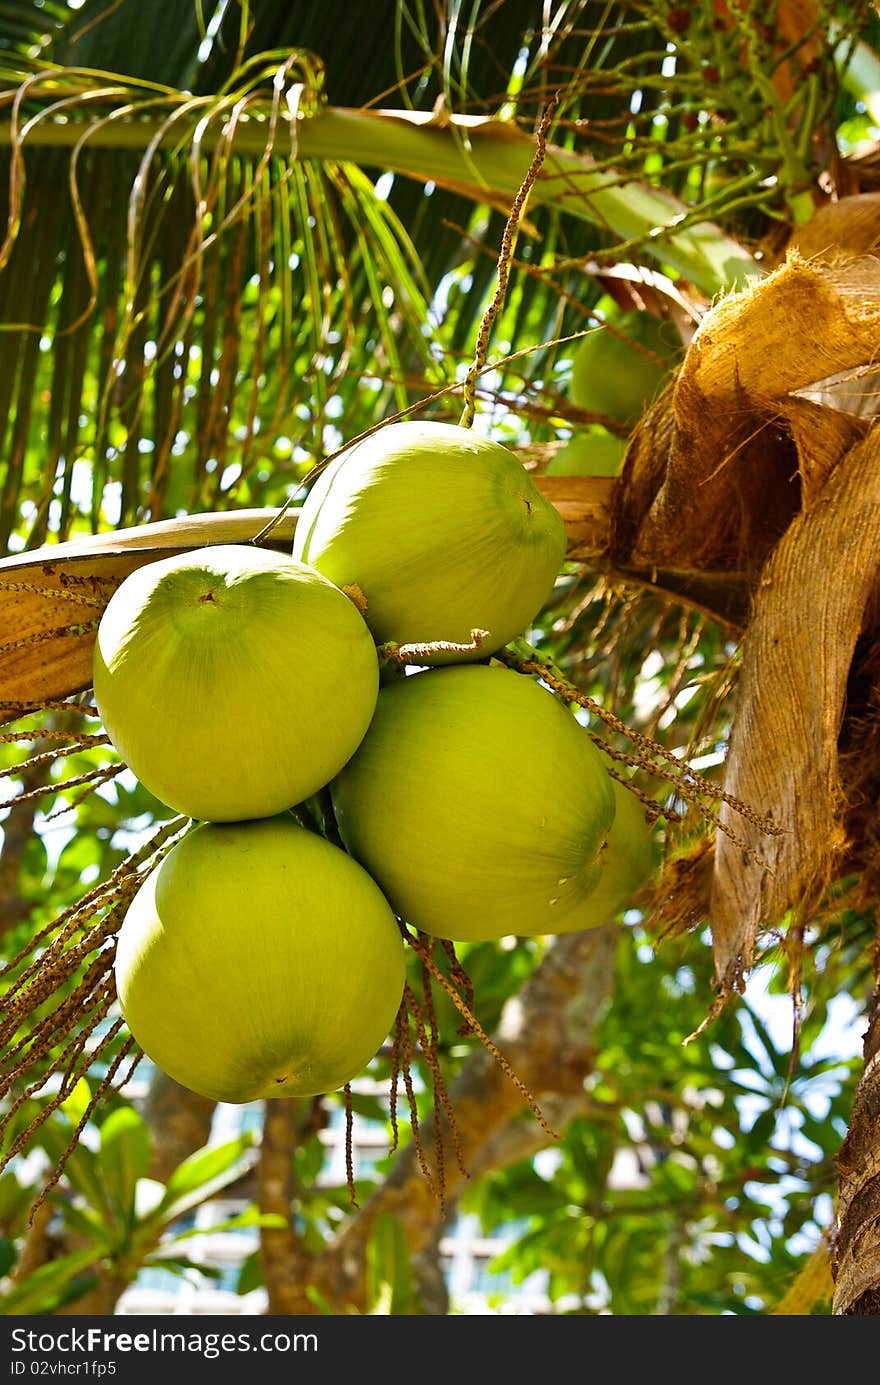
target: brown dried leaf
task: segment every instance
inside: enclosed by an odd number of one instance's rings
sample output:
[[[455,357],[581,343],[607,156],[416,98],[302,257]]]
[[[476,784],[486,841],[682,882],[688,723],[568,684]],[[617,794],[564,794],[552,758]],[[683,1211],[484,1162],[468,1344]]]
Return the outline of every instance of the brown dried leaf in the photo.
[[[276,510],[245,510],[235,513],[209,513],[167,520],[52,545],[0,560],[0,716],[9,716],[15,703],[38,702],[67,696],[91,686],[92,652],[97,621],[109,598],[124,577],[146,563],[201,546],[251,541],[276,514]],[[296,512],[288,512],[266,538],[267,546],[290,551]]]
[[[874,253],[880,245],[880,192],[864,192],[842,197],[819,208],[809,221],[795,230],[787,244],[788,251],[796,250],[803,260],[832,260],[842,257],[851,258],[853,254]]]
[[[784,833],[770,837],[722,806],[720,817],[767,866],[767,870],[721,833],[716,841],[711,913],[716,972],[723,994],[738,988],[750,967],[760,928],[778,925],[790,907],[805,916],[819,902],[845,850],[838,745],[853,654],[880,578],[880,424],[840,460],[813,506],[797,516],[768,563],[755,594],[752,617],[745,642],[725,779],[726,791],[773,818]]]
[[[833,446],[816,449],[814,416],[819,407],[796,395],[830,376],[858,371],[880,357],[880,260],[870,256],[825,262],[806,262],[794,251],[783,265],[752,288],[721,300],[704,318],[689,347],[675,382],[635,432],[626,455],[617,503],[617,559],[631,566],[757,573],[797,513],[821,488],[835,459],[869,423],[828,410]],[[658,458],[658,413],[669,414],[666,455]],[[805,428],[804,409],[814,409]]]

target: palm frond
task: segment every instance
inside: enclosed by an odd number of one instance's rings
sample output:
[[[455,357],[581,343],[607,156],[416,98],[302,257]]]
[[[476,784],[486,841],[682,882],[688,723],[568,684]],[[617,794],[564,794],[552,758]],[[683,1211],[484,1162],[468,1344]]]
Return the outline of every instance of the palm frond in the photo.
[[[77,11],[21,3],[0,8],[10,24],[0,72],[0,146],[0,419],[0,547],[32,547],[88,529],[155,520],[184,511],[282,502],[319,456],[380,418],[460,380],[493,282],[502,221],[532,156],[534,125],[552,93],[560,98],[550,146],[518,239],[514,289],[497,327],[500,358],[516,339],[530,351],[484,387],[519,400],[546,434],[559,399],[552,374],[603,292],[603,272],[626,260],[677,277],[705,300],[762,271],[750,250],[754,218],[791,215],[812,170],[810,143],[828,111],[812,98],[844,45],[858,39],[861,4],[823,47],[817,40],[828,5],[816,0],[816,24],[761,48],[757,7],[745,7],[722,38],[714,0],[690,7],[688,22],[656,1],[562,0],[539,9],[523,0],[431,6],[408,0],[360,23],[342,0],[320,6],[190,2],[177,6],[169,42],[168,6],[153,0],[90,0]],[[807,56],[819,69],[805,73],[804,95],[785,97],[785,73]],[[735,175],[719,189],[708,178],[720,161]],[[350,371],[355,322],[360,345],[356,374]]]
[[[2,217],[9,230],[0,255],[0,328],[7,369],[0,397],[0,431],[7,460],[0,514],[2,542],[30,515],[28,545],[42,542],[49,530],[63,540],[85,522],[94,528],[242,501],[261,467],[261,487],[280,499],[327,445],[327,401],[344,371],[354,295],[364,322],[376,319],[375,378],[400,380],[405,368],[421,376],[437,370],[420,327],[427,317],[426,287],[410,241],[386,203],[363,210],[370,186],[358,168],[289,158],[289,129],[279,138],[272,99],[264,109],[259,148],[240,152],[233,142],[238,122],[245,120],[251,92],[245,82],[231,95],[184,112],[190,121],[185,139],[177,117],[188,101],[140,94],[143,106],[164,113],[148,127],[140,124],[134,149],[99,147],[102,132],[131,127],[131,100],[66,133],[64,149],[30,146],[24,121],[7,156]],[[219,105],[228,115],[228,133],[205,138]],[[398,285],[393,313],[388,301],[390,284]],[[72,101],[55,90],[54,106]]]

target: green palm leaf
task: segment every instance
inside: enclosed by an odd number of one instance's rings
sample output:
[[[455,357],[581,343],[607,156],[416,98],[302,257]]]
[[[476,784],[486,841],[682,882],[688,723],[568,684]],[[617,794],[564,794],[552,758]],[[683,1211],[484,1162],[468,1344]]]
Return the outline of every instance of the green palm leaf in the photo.
[[[157,0],[88,0],[78,9],[23,3],[0,5],[0,98],[7,116],[0,129],[0,325],[0,550],[199,510],[282,503],[320,457],[371,424],[461,380],[491,288],[503,220],[534,154],[534,126],[552,94],[560,99],[544,164],[531,194],[518,250],[516,286],[497,343],[528,336],[531,355],[501,372],[491,388],[526,398],[536,390],[545,416],[552,415],[555,341],[582,329],[602,289],[593,269],[624,257],[668,271],[708,298],[761,271],[738,237],[707,219],[707,209],[766,203],[766,130],[747,135],[758,77],[730,78],[730,93],[711,130],[691,120],[705,94],[698,88],[713,6],[704,0],[675,44],[666,6],[566,0],[547,7],[509,0],[500,24],[493,5],[452,0],[445,10],[408,0],[357,23],[344,0],[314,6],[183,0],[172,7]],[[732,147],[743,171],[733,190],[708,196],[701,173]],[[797,173],[806,136],[784,156]],[[349,373],[355,322],[360,346],[357,374]],[[838,25],[835,53],[848,39]]]

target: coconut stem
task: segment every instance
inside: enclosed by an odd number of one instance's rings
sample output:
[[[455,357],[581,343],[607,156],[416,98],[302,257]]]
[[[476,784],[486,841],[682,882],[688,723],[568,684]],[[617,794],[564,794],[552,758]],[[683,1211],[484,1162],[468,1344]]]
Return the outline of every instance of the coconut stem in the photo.
[[[469,654],[479,651],[489,631],[476,628],[471,630],[471,640],[467,643],[458,643],[450,641],[437,641],[421,644],[399,644],[393,641],[388,641],[377,646],[377,653],[380,664],[393,663],[401,666],[428,663],[438,654]]]
[[[468,428],[472,426],[475,414],[477,380],[486,365],[489,338],[493,324],[504,302],[516,238],[528,195],[545,159],[547,134],[552,117],[561,96],[557,91],[546,106],[536,134],[536,150],[522,183],[514,198],[502,237],[501,246],[497,264],[497,283],[494,295],[482,318],[477,336],[473,361],[465,378],[463,395],[464,407],[459,421],[461,427]]]

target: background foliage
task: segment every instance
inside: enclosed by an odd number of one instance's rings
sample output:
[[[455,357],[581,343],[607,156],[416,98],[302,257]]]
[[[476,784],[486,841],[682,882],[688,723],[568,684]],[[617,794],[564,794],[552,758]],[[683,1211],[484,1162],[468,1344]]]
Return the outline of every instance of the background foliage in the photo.
[[[436,7],[410,0],[370,8],[230,0],[88,0],[77,6],[7,0],[0,5],[0,96],[4,109],[0,195],[0,547],[7,552],[191,512],[284,505],[320,459],[382,419],[431,397],[427,413],[455,422],[480,320],[493,291],[511,181],[504,140],[493,153],[447,116],[498,117],[529,138],[553,95],[552,142],[610,184],[612,200],[573,207],[529,201],[479,392],[476,426],[512,446],[538,474],[573,432],[603,425],[625,436],[629,427],[573,404],[568,388],[577,334],[633,306],[662,309],[676,361],[711,299],[763,265],[830,187],[845,185],[844,161],[875,133],[868,85],[854,76],[872,57],[878,22],[868,6],[817,4],[805,32],[785,31],[795,7],[754,5],[450,0]],[[832,1223],[836,1166],[859,1070],[859,1025],[872,984],[867,954],[874,919],[846,910],[807,941],[795,1007],[783,940],[768,937],[746,994],[703,1029],[712,996],[712,957],[703,934],[658,938],[637,910],[615,929],[613,992],[596,1019],[590,1074],[561,1136],[540,1159],[533,1130],[516,1157],[467,1182],[459,1206],[511,1235],[499,1267],[514,1283],[547,1269],[554,1312],[629,1314],[771,1313]],[[233,1181],[253,1199],[244,1222],[279,1225],[254,1199],[252,1142],[196,1151],[157,1177],[150,1118],[113,1088],[92,1112],[38,1223],[27,1219],[48,1167],[68,1146],[119,1045],[118,1034],[97,1054],[76,1094],[39,1127],[35,1147],[0,1174],[0,1312],[78,1311],[98,1289],[106,1313],[146,1264],[192,1274],[180,1215]],[[728,629],[666,597],[570,563],[532,637],[583,691],[711,776],[722,767],[739,651]],[[0,878],[0,926],[7,959],[128,858],[168,812],[126,773],[91,782],[108,753],[77,738],[64,758],[23,760],[20,741],[0,741],[6,796]],[[293,1157],[295,1222],[307,1248],[330,1245],[358,1214],[346,1189],[321,1181],[323,1115],[302,1112]],[[482,1027],[491,1032],[546,954],[546,940],[461,947]],[[367,1311],[430,1311],[392,1222],[373,1229]],[[394,127],[376,114],[367,153],[332,116],[389,110],[428,114],[453,151],[447,166],[426,142],[422,169],[398,170]],[[476,1045],[440,996],[436,1012],[442,1070],[451,1083]],[[7,1092],[6,1151],[52,1090],[50,1085]],[[707,830],[703,818],[682,810],[658,839],[658,865]],[[393,1172],[398,1152],[356,1173],[358,1205]],[[391,1135],[386,1101],[363,1095],[358,1112]],[[49,711],[30,720],[34,748],[62,717]],[[667,231],[650,236],[659,197],[672,200]],[[303,115],[300,158],[291,158],[290,109]],[[270,1272],[258,1256],[244,1267],[243,1292]],[[310,127],[329,132],[327,149],[307,156]],[[430,1076],[419,1058],[423,1110],[428,1112]],[[388,1055],[378,1056],[370,1075],[387,1078]],[[829,1287],[806,1311],[829,1312]]]

